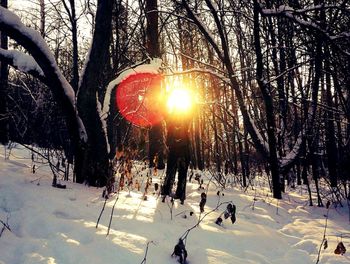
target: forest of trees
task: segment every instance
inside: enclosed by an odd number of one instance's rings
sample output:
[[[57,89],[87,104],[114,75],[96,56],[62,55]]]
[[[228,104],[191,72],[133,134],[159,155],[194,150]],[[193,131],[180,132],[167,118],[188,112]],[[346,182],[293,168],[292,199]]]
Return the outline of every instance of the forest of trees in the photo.
[[[1,42],[0,55],[0,137],[2,144],[12,141],[63,150],[70,164],[74,164],[75,178],[77,182],[100,186],[108,184],[110,164],[118,148],[132,150],[136,159],[153,161],[155,153],[166,155],[165,141],[166,129],[164,122],[153,127],[141,128],[128,123],[119,113],[115,105],[115,92],[111,97],[111,105],[108,116],[101,116],[100,106],[103,102],[108,84],[125,70],[149,62],[154,58],[162,58],[162,72],[166,78],[186,80],[193,90],[197,101],[189,128],[191,168],[211,171],[215,176],[216,181],[224,187],[230,175],[245,188],[257,173],[267,173],[274,198],[281,199],[287,183],[307,184],[312,204],[310,184],[315,184],[317,192],[317,204],[322,207],[322,197],[318,190],[320,184],[327,184],[336,199],[350,197],[350,1],[322,0],[252,0],[248,1],[226,0],[82,0],[27,0],[27,7],[17,4],[22,1],[1,0],[0,19]],[[19,58],[35,59],[30,65],[19,64]],[[7,12],[7,8],[20,17],[22,24]],[[107,137],[104,130],[104,122],[107,122]]]

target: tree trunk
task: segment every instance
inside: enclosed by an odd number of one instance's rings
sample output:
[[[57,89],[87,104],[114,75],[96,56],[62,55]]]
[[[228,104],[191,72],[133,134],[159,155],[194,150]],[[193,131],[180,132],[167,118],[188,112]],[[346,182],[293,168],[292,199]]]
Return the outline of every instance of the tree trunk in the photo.
[[[320,194],[319,186],[320,172],[320,168],[321,156],[320,158],[317,154],[318,150],[319,133],[315,132],[315,135],[312,141],[309,142],[310,156],[311,163],[312,167],[312,172],[313,178],[315,182],[316,191],[317,197],[317,203],[319,207],[322,207],[323,205],[322,200]]]
[[[46,33],[45,32],[46,13],[45,8],[45,0],[41,0],[39,1],[40,7],[40,33],[43,38],[45,38]]]
[[[331,86],[331,80],[330,71],[331,71],[328,59],[325,60],[326,80],[326,104],[328,107],[328,111],[326,112],[326,116],[327,120],[325,121],[326,125],[326,147],[327,153],[328,169],[330,180],[331,187],[337,187],[337,166],[338,154],[336,138],[335,131],[334,119],[333,108],[334,106],[332,97]],[[328,47],[326,47],[325,50],[326,54],[325,55],[327,58],[330,58]]]
[[[97,8],[94,34],[89,60],[86,66],[84,74],[82,78],[78,94],[78,109],[86,128],[88,136],[88,141],[86,145],[82,147],[76,156],[75,172],[77,182],[81,183],[85,181],[90,185],[95,186],[104,186],[107,182],[109,175],[108,171],[109,163],[107,147],[106,135],[103,129],[101,119],[97,109],[98,89],[101,85],[103,77],[103,71],[108,61],[109,47],[111,36],[111,24],[113,4],[114,0],[99,0]]]
[[[285,65],[283,47],[283,43],[278,46],[277,43],[273,21],[271,17],[268,18],[268,23],[269,35],[271,39],[272,50],[271,59],[274,66],[275,76],[279,76],[281,72],[285,71]],[[283,130],[286,124],[285,97],[284,87],[284,83],[283,78],[278,78],[277,83],[277,87],[279,103],[279,112],[278,110],[279,115],[277,119],[279,123],[279,127],[281,131]],[[282,151],[283,147],[283,141],[284,141],[283,137],[282,132],[278,132],[277,139],[279,154],[281,158],[283,155]],[[279,19],[277,23],[278,28],[279,38],[282,39],[280,29],[281,27]],[[280,50],[280,56],[278,61],[278,49]],[[281,66],[281,70],[280,67],[278,67]]]
[[[201,149],[202,147],[201,143],[201,139],[200,134],[201,136],[200,129],[201,131],[199,116],[199,111],[197,110],[194,118],[195,132],[194,130],[195,136],[194,134],[195,142],[195,143],[197,167],[199,170],[203,170],[204,168],[204,164],[203,157]]]
[[[9,122],[8,103],[7,99],[8,93],[8,67],[7,62],[4,61],[0,62],[0,143],[5,144],[8,142],[9,138]],[[7,50],[8,48],[8,40],[7,36],[5,32],[0,32],[0,34],[1,48]],[[6,0],[1,0],[1,5],[5,8],[7,8],[8,1]]]
[[[232,89],[231,94],[231,106],[233,115],[232,119],[233,127],[232,139],[233,145],[233,162],[234,166],[233,171],[234,169],[234,174],[237,175],[238,173],[238,166],[237,147],[237,142],[238,144],[238,148],[241,149],[240,145],[239,147],[240,142],[239,133],[239,126],[238,121],[237,107],[234,92]],[[241,150],[239,153],[241,154]]]
[[[306,156],[303,162],[302,170],[302,174],[303,182],[307,187],[309,198],[309,206],[313,206],[313,203],[311,190],[308,178],[308,159],[310,159]]]
[[[158,9],[157,0],[146,0],[146,10],[145,8],[147,22],[146,35],[146,49],[149,54],[150,58],[159,58],[160,54],[158,26]],[[163,154],[164,148],[163,131],[163,127],[162,122],[151,127],[149,131],[149,167],[151,168],[155,166],[154,162],[156,155],[158,161],[157,165],[158,169],[164,169],[165,166]]]
[[[73,60],[72,79],[71,83],[74,90],[77,92],[79,79],[78,58],[79,60],[78,49],[78,37],[77,30],[78,30],[77,26],[77,22],[75,6],[75,0],[70,0],[71,10],[71,17],[72,35],[73,55]]]
[[[111,75],[114,76],[116,72],[119,72],[123,66],[127,64],[127,59],[124,54],[127,54],[127,48],[125,43],[127,43],[128,25],[128,14],[127,9],[122,2],[122,0],[116,0],[115,13],[113,13],[113,29],[114,35],[112,37],[116,38],[112,40],[111,55],[112,66]],[[116,100],[116,94],[115,89],[111,92],[110,105],[110,111],[107,122],[108,136],[110,147],[110,151],[109,155],[110,159],[115,157],[117,148],[120,150],[127,141],[129,133],[127,132],[129,131],[128,127],[130,126],[125,119],[118,111],[117,105],[115,104]],[[125,2],[126,6],[129,3]]]
[[[162,189],[162,194],[165,198],[166,195],[171,195],[173,184],[175,180],[176,171],[178,174],[178,178],[176,191],[175,196],[176,199],[180,199],[182,204],[186,198],[186,189],[187,171],[188,169],[190,156],[189,149],[190,142],[189,141],[189,128],[191,121],[190,117],[182,117],[172,116],[168,118],[167,127],[168,131],[167,138],[167,143],[169,150],[168,158],[167,162],[166,175]]]
[[[216,113],[216,107],[214,106],[213,105],[212,114],[213,129],[214,135],[214,157],[216,168],[216,172],[220,173],[221,171],[221,154],[219,146],[218,131],[218,126],[215,115]],[[212,84],[212,89],[216,89],[214,84],[213,86]]]
[[[276,134],[274,112],[273,101],[271,95],[270,87],[263,78],[263,60],[261,48],[260,44],[259,13],[259,5],[257,1],[258,0],[254,0],[254,32],[255,50],[257,59],[256,72],[256,77],[264,100],[265,106],[267,127],[267,131],[269,150],[269,157],[268,157],[272,179],[273,191],[273,197],[277,199],[281,199],[282,198],[280,182],[279,168],[277,154]]]
[[[247,186],[247,177],[246,168],[245,164],[246,164],[245,160],[245,156],[243,150],[243,145],[241,140],[239,136],[239,134],[237,137],[238,141],[239,153],[241,165],[242,181],[242,186],[245,187]]]

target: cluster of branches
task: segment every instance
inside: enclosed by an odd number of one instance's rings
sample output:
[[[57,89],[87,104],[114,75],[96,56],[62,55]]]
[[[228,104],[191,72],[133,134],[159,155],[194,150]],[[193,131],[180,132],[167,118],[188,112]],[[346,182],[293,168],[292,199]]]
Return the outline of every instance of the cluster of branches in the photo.
[[[174,34],[167,33],[172,49],[170,53],[178,58],[178,63],[184,71],[173,73],[184,75],[193,80],[193,84],[200,94],[203,104],[194,118],[192,148],[194,163],[200,168],[204,161],[208,167],[214,161],[218,173],[232,172],[236,175],[241,173],[242,186],[247,184],[247,178],[252,172],[266,170],[272,177],[272,187],[275,198],[281,198],[286,178],[294,180],[294,174],[298,185],[304,183],[309,185],[308,175],[312,175],[317,188],[320,178],[326,179],[332,188],[338,189],[340,183],[344,188],[343,196],[348,196],[349,154],[349,101],[348,97],[349,77],[347,73],[349,69],[349,36],[346,28],[349,23],[349,1],[255,1],[251,2],[231,1],[174,1],[177,19],[168,25]],[[322,200],[318,194],[318,204],[322,206]]]

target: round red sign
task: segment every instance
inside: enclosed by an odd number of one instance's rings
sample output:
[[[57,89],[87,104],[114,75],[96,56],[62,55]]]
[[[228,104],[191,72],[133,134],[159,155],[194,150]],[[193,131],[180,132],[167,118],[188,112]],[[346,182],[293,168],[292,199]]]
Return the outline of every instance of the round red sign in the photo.
[[[119,111],[123,116],[126,119],[135,125],[143,127],[148,127],[158,123],[163,119],[164,107],[163,97],[161,91],[162,75],[153,73],[136,73],[129,76],[119,84],[116,90],[116,100]]]

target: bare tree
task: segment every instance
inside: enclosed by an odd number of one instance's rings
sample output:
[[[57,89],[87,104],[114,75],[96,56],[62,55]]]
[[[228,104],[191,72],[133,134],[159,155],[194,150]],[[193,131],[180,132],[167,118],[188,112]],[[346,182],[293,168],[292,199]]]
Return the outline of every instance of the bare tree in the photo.
[[[99,100],[99,89],[103,84],[103,72],[108,61],[109,49],[111,34],[111,25],[113,5],[113,0],[99,0],[97,6],[95,28],[91,47],[85,65],[84,71],[81,78],[77,98],[77,102],[78,110],[86,127],[88,139],[87,145],[83,147],[82,152],[77,154],[75,168],[77,182],[82,182],[87,181],[90,185],[97,186],[104,186],[107,182],[109,173],[108,172],[109,164],[108,151],[107,131],[104,130],[100,114],[98,110]]]
[[[146,49],[148,53],[151,58],[159,58],[161,54],[160,53],[159,39],[158,26],[158,7],[157,0],[146,0],[146,4],[145,9],[147,22],[146,33]],[[165,165],[164,166],[163,156],[164,148],[163,135],[164,131],[162,123],[160,123],[152,126],[149,131],[149,164],[150,168],[156,166],[160,169],[164,169]],[[155,157],[157,157],[158,163],[154,164]]]
[[[27,28],[16,18],[16,23],[5,19],[15,17],[3,8],[0,11],[7,14],[0,22],[0,29],[5,32],[18,43],[28,50],[38,64],[34,71],[52,90],[55,98],[65,113],[67,123],[74,145],[76,178],[78,182],[82,182],[86,181],[91,185],[105,185],[107,181],[108,169],[108,152],[106,139],[97,105],[98,103],[97,89],[107,59],[111,28],[111,17],[113,1],[106,1],[102,0],[98,2],[98,7],[96,17],[96,28],[90,53],[90,57],[87,61],[78,96],[78,108],[84,122],[85,128],[77,112],[74,91],[62,75],[57,66],[53,57],[44,41],[39,37],[37,32]],[[97,152],[99,155],[95,156]]]
[[[8,142],[8,131],[9,127],[8,114],[8,103],[7,99],[8,87],[8,66],[6,62],[2,61],[0,65],[0,142],[4,144]],[[8,43],[7,36],[5,32],[0,32],[1,49],[5,49],[5,51],[8,47]],[[2,7],[7,8],[7,0],[1,0],[1,3],[0,3]]]

